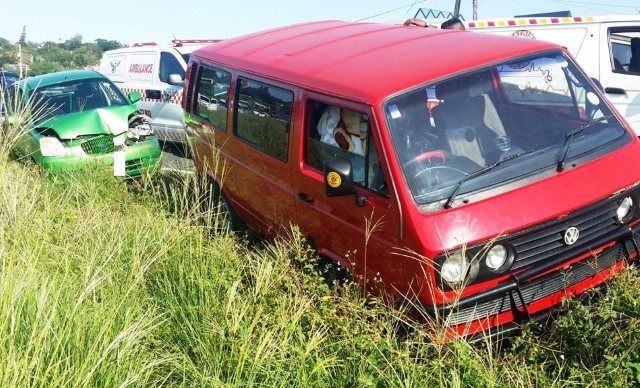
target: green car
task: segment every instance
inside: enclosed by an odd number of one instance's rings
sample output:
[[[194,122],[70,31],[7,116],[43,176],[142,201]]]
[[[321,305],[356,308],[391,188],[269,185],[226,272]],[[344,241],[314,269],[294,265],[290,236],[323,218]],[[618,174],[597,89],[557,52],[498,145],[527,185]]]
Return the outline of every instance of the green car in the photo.
[[[18,82],[9,90],[5,100],[22,101],[23,108],[8,109],[7,119],[11,121],[19,109],[27,114],[26,122],[29,128],[18,142],[17,149],[21,154],[30,156],[46,170],[52,172],[75,169],[89,163],[102,163],[113,166],[114,176],[134,176],[159,167],[161,150],[158,140],[153,136],[148,117],[139,112],[134,103],[141,98],[139,93],[132,93],[127,97],[109,80],[98,72],[82,70],[61,72],[32,77]]]

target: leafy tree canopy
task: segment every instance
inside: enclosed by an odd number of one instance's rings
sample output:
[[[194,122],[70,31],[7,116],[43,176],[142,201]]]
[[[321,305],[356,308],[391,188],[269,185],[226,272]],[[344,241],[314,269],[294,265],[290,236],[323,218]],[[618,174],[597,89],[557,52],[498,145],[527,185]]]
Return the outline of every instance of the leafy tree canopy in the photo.
[[[127,46],[115,40],[97,39],[93,42],[83,42],[83,35],[77,34],[62,42],[57,43],[50,41],[39,43],[26,41],[26,29],[23,29],[25,40],[22,44],[23,61],[30,67],[29,75],[38,75],[56,71],[80,69],[97,67],[103,52]],[[0,68],[16,70],[18,42],[14,44],[6,39],[0,37]]]

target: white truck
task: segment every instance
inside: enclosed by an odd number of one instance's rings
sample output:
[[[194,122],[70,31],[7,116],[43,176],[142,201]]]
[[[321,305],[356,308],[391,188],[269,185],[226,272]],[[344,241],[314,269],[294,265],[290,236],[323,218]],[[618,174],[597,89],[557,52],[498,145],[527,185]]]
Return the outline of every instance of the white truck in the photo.
[[[102,56],[99,71],[116,84],[125,94],[136,91],[141,94],[142,99],[136,104],[140,110],[151,118],[151,125],[160,140],[186,144],[184,117],[181,105],[182,100],[184,79],[190,53],[199,48],[219,40],[173,40],[171,45],[161,46],[156,43],[136,43],[132,47],[107,51]]]
[[[623,15],[619,16],[555,17],[528,17],[507,19],[477,20],[465,22],[467,30],[503,35],[510,35],[524,38],[545,40],[559,44],[567,48],[576,59],[589,76],[599,80],[610,100],[625,117],[636,133],[640,136],[640,16]],[[529,69],[538,74],[537,82],[531,83],[533,87],[544,87],[546,82],[544,72],[539,69]]]

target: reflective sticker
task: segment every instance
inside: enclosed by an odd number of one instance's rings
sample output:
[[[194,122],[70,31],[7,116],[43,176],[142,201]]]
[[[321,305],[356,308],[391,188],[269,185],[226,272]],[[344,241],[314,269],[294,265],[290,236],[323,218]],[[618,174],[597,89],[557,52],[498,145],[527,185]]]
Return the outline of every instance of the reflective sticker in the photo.
[[[599,105],[600,104],[600,100],[598,96],[594,93],[592,92],[588,92],[587,94],[587,98],[590,103],[595,106]]]
[[[341,178],[339,174],[333,171],[328,173],[326,178],[327,182],[330,187],[335,188],[339,187],[341,184]]]
[[[390,114],[393,119],[397,119],[401,117],[401,114],[397,107],[397,105],[393,104],[392,104],[388,106],[388,109]]]
[[[115,151],[113,154],[113,160],[114,176],[118,176],[122,177],[126,175],[125,172],[125,152],[123,151]]]

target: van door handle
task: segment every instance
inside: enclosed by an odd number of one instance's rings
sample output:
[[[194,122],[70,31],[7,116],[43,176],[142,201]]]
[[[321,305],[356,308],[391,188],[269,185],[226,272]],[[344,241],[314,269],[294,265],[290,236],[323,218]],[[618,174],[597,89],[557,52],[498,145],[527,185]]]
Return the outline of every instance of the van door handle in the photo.
[[[306,203],[312,203],[314,202],[314,198],[308,194],[303,192],[299,192],[301,193],[298,193],[298,199]]]
[[[145,97],[149,99],[161,99],[161,97],[162,95],[160,90],[145,90]]]
[[[610,94],[615,94],[626,95],[626,91],[622,88],[614,87],[606,87],[605,89],[605,93]]]

